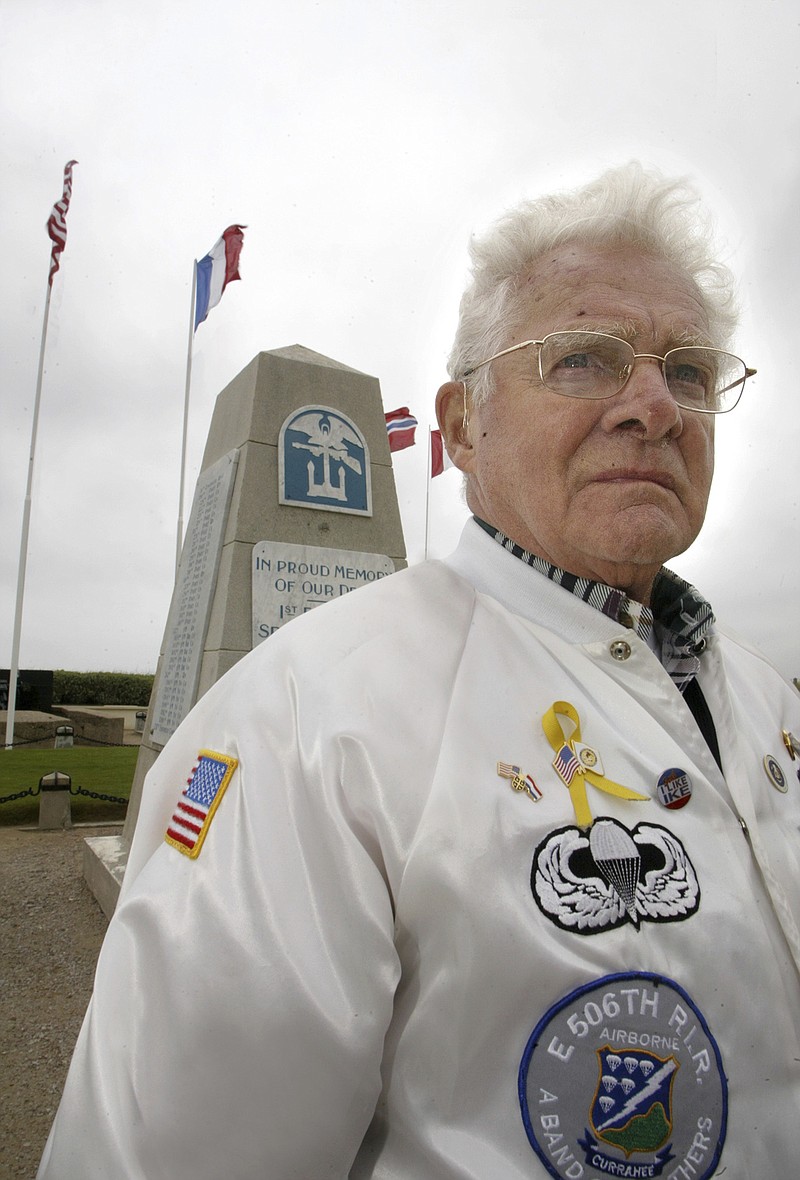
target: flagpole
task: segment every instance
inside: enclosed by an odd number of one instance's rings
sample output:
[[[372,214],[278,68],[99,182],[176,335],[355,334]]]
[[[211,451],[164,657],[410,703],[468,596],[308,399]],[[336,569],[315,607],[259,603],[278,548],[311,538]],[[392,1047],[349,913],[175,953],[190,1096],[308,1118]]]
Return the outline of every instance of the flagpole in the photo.
[[[177,534],[175,576],[177,582],[183,537],[183,514],[189,407],[191,379],[197,278],[197,260],[193,266],[193,274],[189,324],[183,426],[180,477]]]
[[[424,559],[428,560],[429,526],[430,504],[430,490],[432,479],[432,457],[431,430],[429,426],[428,431],[427,478],[426,495],[425,533],[424,552]]]
[[[43,378],[44,361],[52,286],[52,275],[48,282],[44,313],[33,416],[26,492],[24,504],[14,623],[9,677],[5,748],[12,749],[14,742],[14,736],[21,628],[32,499],[32,489],[34,465]]]

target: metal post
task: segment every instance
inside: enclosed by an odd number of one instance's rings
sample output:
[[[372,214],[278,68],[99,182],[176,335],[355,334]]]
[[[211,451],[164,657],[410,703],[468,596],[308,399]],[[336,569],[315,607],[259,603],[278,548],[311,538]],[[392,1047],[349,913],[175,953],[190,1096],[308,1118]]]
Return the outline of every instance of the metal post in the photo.
[[[16,600],[9,679],[9,688],[5,748],[10,750],[13,746],[16,705],[16,692],[19,663],[19,654],[31,508],[34,464],[42,386],[45,351],[52,286],[48,283],[40,348],[37,382],[33,416],[26,494],[24,504]]]
[[[183,539],[183,511],[189,406],[192,363],[197,275],[197,261],[195,260],[193,267],[192,292],[191,296],[190,309],[185,391],[179,497],[176,552],[175,578],[177,582]]]

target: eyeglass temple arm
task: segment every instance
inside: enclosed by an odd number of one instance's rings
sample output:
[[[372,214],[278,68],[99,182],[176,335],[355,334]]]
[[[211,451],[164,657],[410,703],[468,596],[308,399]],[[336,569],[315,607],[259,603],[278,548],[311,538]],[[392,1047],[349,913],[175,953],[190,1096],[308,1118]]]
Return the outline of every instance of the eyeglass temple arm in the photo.
[[[756,375],[757,369],[745,367],[745,372],[743,376],[722,389],[718,392],[722,394],[741,385],[743,385],[747,379]]]
[[[468,377],[478,369],[493,360],[518,350],[534,345],[541,345],[543,342],[539,340],[528,340],[512,346],[494,354],[490,357],[480,361],[470,368],[464,371],[463,377]]]

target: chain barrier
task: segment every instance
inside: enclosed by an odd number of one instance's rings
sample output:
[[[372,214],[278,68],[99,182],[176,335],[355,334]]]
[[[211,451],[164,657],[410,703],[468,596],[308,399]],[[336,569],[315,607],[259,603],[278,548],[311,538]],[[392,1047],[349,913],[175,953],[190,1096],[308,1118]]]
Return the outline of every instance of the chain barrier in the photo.
[[[75,787],[69,786],[69,795],[87,797],[95,800],[113,803],[128,803],[129,799],[124,796],[111,795],[106,793],[89,791],[80,786]],[[15,793],[0,797],[0,805],[18,800],[29,796],[34,797],[41,793],[41,788],[38,784],[36,787],[19,791]]]
[[[49,742],[53,741],[53,735],[44,735],[39,737],[35,737],[30,739],[19,739],[10,743],[10,747],[6,746],[5,748],[14,748],[21,746],[30,745],[43,742]],[[0,745],[5,745],[1,741]]]
[[[112,747],[117,748],[122,748],[127,744],[125,743],[110,742],[99,739],[95,739],[85,735],[79,735],[78,740],[81,744],[86,743],[86,744]]]
[[[74,788],[70,785],[69,792],[71,795],[88,797],[96,800],[117,803],[123,803],[127,804],[129,801],[127,797],[116,796],[98,792],[89,791],[79,786]]]
[[[129,743],[110,742],[99,739],[95,739],[85,735],[78,735],[77,742],[81,744],[100,745],[115,748],[126,748]],[[41,736],[28,739],[18,739],[12,742],[8,748],[12,748],[46,742],[49,743],[54,740],[55,735],[45,734]],[[0,747],[4,746],[1,738],[0,740]],[[66,748],[76,748],[74,746]]]
[[[40,789],[37,784],[37,787],[24,790],[5,796],[0,797],[0,804],[18,800],[27,796],[35,796],[40,793]]]

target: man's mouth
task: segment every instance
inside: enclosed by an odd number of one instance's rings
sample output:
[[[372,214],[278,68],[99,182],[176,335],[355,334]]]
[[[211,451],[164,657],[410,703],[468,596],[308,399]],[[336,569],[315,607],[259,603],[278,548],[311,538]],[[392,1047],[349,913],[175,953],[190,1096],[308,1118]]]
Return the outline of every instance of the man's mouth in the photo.
[[[593,482],[609,483],[616,482],[642,482],[655,484],[672,491],[675,491],[675,480],[667,471],[628,467],[621,468],[613,468],[602,471],[593,477]]]

